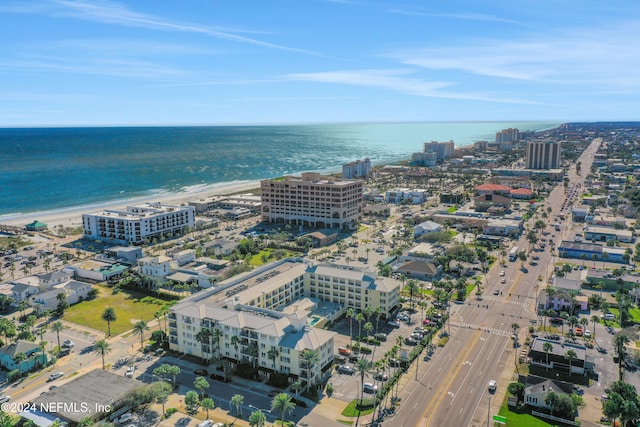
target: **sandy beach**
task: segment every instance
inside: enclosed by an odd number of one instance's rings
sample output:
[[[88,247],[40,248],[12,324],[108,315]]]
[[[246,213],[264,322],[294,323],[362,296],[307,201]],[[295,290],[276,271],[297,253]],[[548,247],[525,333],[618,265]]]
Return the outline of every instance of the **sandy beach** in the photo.
[[[61,225],[65,227],[79,227],[83,224],[81,214],[113,209],[117,210],[126,208],[126,206],[150,202],[179,205],[194,200],[205,199],[211,196],[224,195],[253,190],[260,188],[260,180],[250,181],[233,182],[201,186],[190,187],[179,193],[165,193],[148,196],[119,200],[96,204],[29,213],[0,216],[0,224],[4,224],[21,227],[36,220],[47,224],[49,229]]]

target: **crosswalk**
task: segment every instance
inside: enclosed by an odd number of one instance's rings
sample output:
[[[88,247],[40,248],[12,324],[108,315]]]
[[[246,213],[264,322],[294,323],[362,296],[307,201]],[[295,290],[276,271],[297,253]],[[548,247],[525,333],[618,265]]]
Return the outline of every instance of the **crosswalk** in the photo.
[[[532,309],[535,304],[535,300],[531,298],[524,298],[507,300],[503,297],[491,296],[483,296],[483,301],[487,301],[496,302],[504,304],[512,304],[522,306],[526,310]]]
[[[479,330],[486,331],[493,334],[510,337],[513,331],[509,330],[504,330],[497,328],[487,328],[480,325],[462,322],[451,321],[451,326],[463,328]]]

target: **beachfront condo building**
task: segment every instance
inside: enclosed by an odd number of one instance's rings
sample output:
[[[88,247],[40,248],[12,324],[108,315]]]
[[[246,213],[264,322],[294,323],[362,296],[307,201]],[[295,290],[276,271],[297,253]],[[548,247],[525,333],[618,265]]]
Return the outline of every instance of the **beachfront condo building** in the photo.
[[[454,153],[455,147],[454,141],[442,142],[432,141],[423,143],[423,152],[425,153],[432,152],[436,153],[437,160],[442,161],[452,157]]]
[[[195,226],[195,209],[191,206],[177,206],[154,203],[146,203],[141,205],[127,206],[125,210],[106,210],[82,215],[84,237],[88,239],[120,244],[137,245],[157,239],[183,233],[188,229]]]
[[[362,181],[338,179],[334,177],[310,173],[303,173],[300,177],[286,176],[282,178],[261,181],[262,213],[262,220],[265,222],[312,228],[354,229],[362,213],[363,185]]]
[[[344,179],[365,178],[369,176],[371,172],[372,168],[371,162],[369,158],[365,158],[364,160],[357,160],[354,162],[350,162],[342,165],[342,178]]]
[[[264,266],[249,273],[220,283],[217,287],[204,290],[173,306],[169,315],[169,345],[172,350],[196,356],[206,361],[224,360],[236,366],[241,363],[250,363],[267,375],[276,372],[289,375],[290,380],[324,377],[330,370],[334,353],[333,332],[310,326],[338,319],[350,307],[362,312],[368,306],[372,313],[380,312],[380,319],[387,319],[399,304],[400,281],[378,276],[367,268],[317,264],[297,258],[283,260]],[[301,356],[306,349],[316,352],[320,360],[309,372]],[[220,337],[219,344],[215,338],[202,340],[202,335],[196,337],[205,328],[205,335],[215,334]]]
[[[528,141],[526,149],[526,169],[559,169],[561,165],[561,146],[560,142],[554,141]]]

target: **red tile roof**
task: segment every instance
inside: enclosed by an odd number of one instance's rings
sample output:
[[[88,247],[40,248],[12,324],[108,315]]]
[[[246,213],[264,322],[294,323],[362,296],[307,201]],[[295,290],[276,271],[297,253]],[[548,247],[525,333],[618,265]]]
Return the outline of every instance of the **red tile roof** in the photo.
[[[509,187],[498,184],[495,184],[487,183],[485,184],[479,185],[475,187],[476,192],[477,191],[509,191],[512,189]]]
[[[511,194],[532,195],[533,193],[534,192],[526,188],[519,188],[510,191],[510,195]]]

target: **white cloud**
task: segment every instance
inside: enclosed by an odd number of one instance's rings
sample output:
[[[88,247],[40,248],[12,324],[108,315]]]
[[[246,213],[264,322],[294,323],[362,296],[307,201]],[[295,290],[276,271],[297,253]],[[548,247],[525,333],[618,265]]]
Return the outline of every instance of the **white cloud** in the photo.
[[[157,16],[135,12],[120,3],[108,0],[52,0],[62,8],[55,14],[95,22],[156,30],[195,33],[222,39],[269,48],[310,55],[319,55],[314,52],[263,41],[236,34],[244,31],[214,28],[196,24],[175,22]]]
[[[534,104],[539,103],[529,100],[477,92],[462,92],[442,91],[442,89],[454,86],[454,82],[436,81],[430,81],[406,76],[412,72],[408,70],[347,70],[345,71],[335,71],[308,73],[295,73],[289,74],[285,77],[292,80],[340,84],[380,88],[417,96],[451,99],[484,101],[501,103]]]

